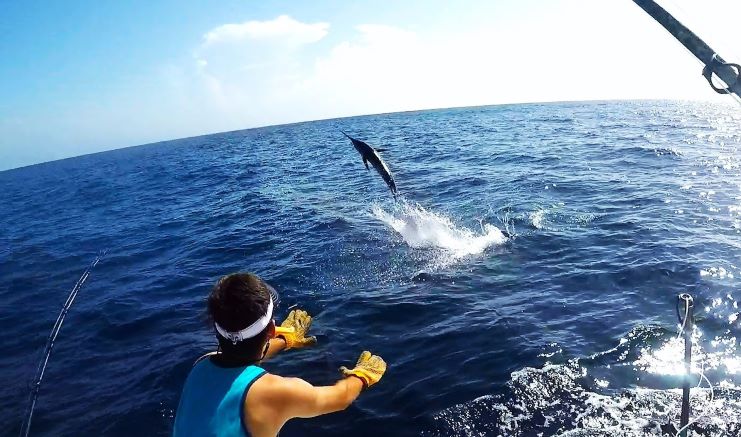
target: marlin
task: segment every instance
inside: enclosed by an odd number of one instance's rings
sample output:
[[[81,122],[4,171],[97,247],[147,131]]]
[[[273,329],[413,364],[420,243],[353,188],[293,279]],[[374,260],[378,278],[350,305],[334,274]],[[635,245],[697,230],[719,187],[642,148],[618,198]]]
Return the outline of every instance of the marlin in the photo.
[[[397,194],[397,190],[395,182],[387,166],[381,158],[379,152],[386,150],[381,148],[374,148],[362,141],[353,138],[343,131],[341,131],[352,143],[355,148],[360,154],[367,170],[370,170],[368,162],[370,162],[389,187],[395,198]]]

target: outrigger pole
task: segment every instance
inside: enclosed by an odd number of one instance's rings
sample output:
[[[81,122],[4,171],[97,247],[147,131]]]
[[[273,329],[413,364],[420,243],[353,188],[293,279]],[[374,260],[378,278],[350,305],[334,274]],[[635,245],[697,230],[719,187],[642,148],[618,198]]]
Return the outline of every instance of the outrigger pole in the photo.
[[[714,90],[720,94],[730,94],[741,99],[741,65],[727,62],[720,56],[700,38],[653,0],[632,0],[667,30],[695,56],[705,65],[702,74]],[[725,88],[717,86],[713,81],[713,74],[726,84]]]

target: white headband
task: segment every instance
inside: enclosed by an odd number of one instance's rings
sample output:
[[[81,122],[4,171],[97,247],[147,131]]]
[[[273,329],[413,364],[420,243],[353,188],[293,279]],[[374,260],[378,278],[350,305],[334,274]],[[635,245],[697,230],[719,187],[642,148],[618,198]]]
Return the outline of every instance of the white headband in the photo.
[[[235,332],[230,332],[221,327],[218,323],[214,322],[215,328],[220,335],[235,344],[238,342],[254,337],[261,333],[268,325],[272,319],[273,311],[273,302],[272,297],[270,297],[269,304],[265,314],[252,324],[242,330]]]

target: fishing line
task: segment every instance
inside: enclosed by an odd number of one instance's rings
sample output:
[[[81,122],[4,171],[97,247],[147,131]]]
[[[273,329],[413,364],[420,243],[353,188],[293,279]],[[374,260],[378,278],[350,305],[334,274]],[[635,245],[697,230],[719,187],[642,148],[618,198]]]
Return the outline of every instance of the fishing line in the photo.
[[[738,96],[734,94],[731,94],[731,95],[738,104],[741,105],[741,97]]]
[[[25,437],[29,435],[33,414],[41,385],[49,359],[57,337],[67,314],[78,293],[89,276],[91,271],[106,254],[105,250],[99,254],[83,273],[70,292],[54,324],[46,343],[44,350],[43,357],[39,364],[34,381],[32,385],[26,417],[22,425],[20,436]]]

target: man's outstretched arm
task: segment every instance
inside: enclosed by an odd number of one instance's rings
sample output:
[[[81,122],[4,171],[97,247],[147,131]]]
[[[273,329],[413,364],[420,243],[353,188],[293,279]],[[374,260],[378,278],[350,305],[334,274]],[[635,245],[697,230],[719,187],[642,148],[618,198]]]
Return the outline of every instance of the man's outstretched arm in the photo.
[[[255,387],[254,399],[259,399],[258,408],[270,411],[277,421],[276,425],[279,427],[292,418],[308,418],[343,410],[349,406],[359,395],[364,387],[369,387],[380,380],[386,369],[386,363],[379,357],[365,351],[360,356],[354,369],[340,368],[345,377],[331,386],[324,386],[316,387],[299,378],[285,378],[274,375],[266,375],[260,385]],[[251,400],[252,390],[245,403],[245,409]]]
[[[269,341],[268,349],[263,359],[266,360],[273,357],[282,351],[286,349],[286,341],[282,338],[274,338]]]
[[[252,435],[259,437],[268,436],[276,436],[288,420],[295,418],[309,418],[345,409],[358,397],[364,384],[360,379],[352,377],[344,378],[332,386],[315,387],[300,378],[285,378],[271,374],[266,374],[255,382],[247,394],[243,407],[243,412],[248,432]]]
[[[299,378],[284,378],[274,394],[274,407],[279,410],[285,421],[298,417],[303,418],[309,418],[346,409],[360,394],[364,386],[363,382],[359,378],[349,377],[340,380],[331,386],[322,386],[316,387]]]
[[[315,345],[316,341],[315,336],[307,337],[306,334],[312,323],[312,318],[306,311],[300,310],[292,310],[280,326],[275,327],[275,338],[269,339],[268,349],[263,359],[264,360],[271,358],[284,350],[298,348]]]

